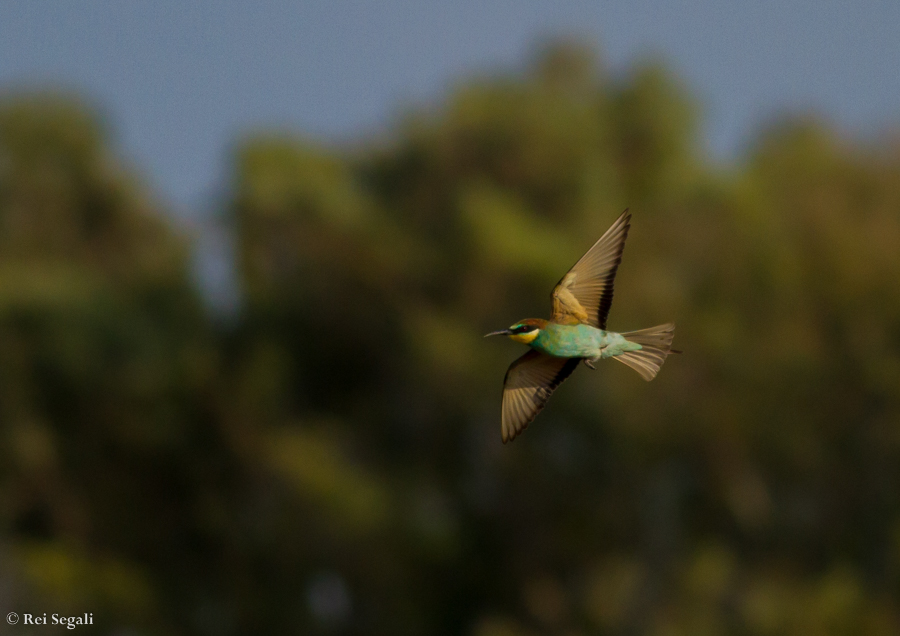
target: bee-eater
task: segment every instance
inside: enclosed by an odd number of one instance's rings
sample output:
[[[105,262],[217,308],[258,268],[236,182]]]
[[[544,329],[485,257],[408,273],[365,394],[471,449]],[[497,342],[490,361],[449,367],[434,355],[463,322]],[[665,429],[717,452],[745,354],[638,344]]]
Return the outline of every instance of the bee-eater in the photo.
[[[673,322],[637,331],[618,333],[606,330],[606,322],[612,301],[614,280],[630,226],[630,213],[626,209],[607,231],[561,279],[552,292],[552,314],[549,320],[530,318],[518,322],[507,329],[490,333],[485,336],[505,335],[518,342],[529,345],[532,349],[511,364],[505,376],[502,400],[502,438],[505,443],[521,433],[543,408],[553,392],[574,370],[580,362],[594,370],[593,363],[601,359],[613,358],[636,370],[645,381],[653,380],[669,353],[681,353],[670,348],[675,326]]]

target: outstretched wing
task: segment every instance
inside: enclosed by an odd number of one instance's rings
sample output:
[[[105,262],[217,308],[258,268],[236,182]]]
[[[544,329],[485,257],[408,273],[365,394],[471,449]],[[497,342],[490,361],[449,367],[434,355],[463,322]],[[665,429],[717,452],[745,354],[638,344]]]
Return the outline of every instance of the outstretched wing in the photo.
[[[582,257],[559,282],[552,292],[553,307],[551,321],[564,324],[585,323],[604,330],[612,301],[614,280],[622,255],[630,224],[631,214],[626,209],[606,232]]]
[[[570,375],[580,362],[579,358],[557,358],[531,350],[513,362],[509,368],[505,377],[502,401],[502,438],[504,443],[513,439],[517,434],[521,433],[543,408],[553,391]]]

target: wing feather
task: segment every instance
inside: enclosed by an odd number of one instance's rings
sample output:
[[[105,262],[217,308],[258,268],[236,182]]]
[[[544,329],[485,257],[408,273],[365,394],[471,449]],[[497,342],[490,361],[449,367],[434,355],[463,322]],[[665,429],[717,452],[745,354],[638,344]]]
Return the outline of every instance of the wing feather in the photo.
[[[544,407],[555,389],[574,371],[580,360],[576,358],[557,358],[531,350],[513,362],[509,368],[505,377],[502,401],[502,438],[504,443],[510,441],[520,434]]]
[[[551,321],[566,324],[581,322],[602,329],[606,329],[606,323],[613,296],[614,281],[621,259],[630,225],[631,214],[626,209],[606,232],[582,257],[559,282],[552,292],[553,309]]]

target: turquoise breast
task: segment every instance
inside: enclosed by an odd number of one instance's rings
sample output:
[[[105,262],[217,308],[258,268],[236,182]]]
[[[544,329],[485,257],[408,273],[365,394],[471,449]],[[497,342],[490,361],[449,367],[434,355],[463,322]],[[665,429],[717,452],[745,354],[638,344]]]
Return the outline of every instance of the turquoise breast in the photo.
[[[592,358],[597,356],[601,347],[605,344],[606,332],[585,324],[573,325],[560,325],[553,323],[549,323],[541,331],[537,338],[529,344],[532,348],[552,356],[569,358],[584,357]]]

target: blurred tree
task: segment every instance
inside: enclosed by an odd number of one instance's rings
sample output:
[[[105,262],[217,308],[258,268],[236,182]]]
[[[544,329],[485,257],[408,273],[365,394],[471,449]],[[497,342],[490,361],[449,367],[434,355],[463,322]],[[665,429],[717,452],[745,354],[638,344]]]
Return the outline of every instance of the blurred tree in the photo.
[[[187,272],[188,243],[120,167],[94,117],[75,103],[43,97],[8,101],[0,110],[0,382],[2,531],[29,599],[94,612],[110,623],[154,633],[473,634],[893,634],[900,630],[900,389],[900,213],[900,151],[888,141],[875,148],[839,138],[823,122],[784,119],[762,132],[741,163],[727,170],[706,165],[696,143],[695,107],[677,79],[659,63],[639,66],[613,80],[584,46],[550,43],[521,75],[477,79],[459,86],[439,108],[409,116],[388,142],[343,153],[288,136],[248,136],[238,147],[223,217],[236,241],[242,307],[234,325],[224,327],[203,313]],[[499,395],[504,370],[521,348],[482,341],[480,334],[526,316],[546,316],[553,283],[627,205],[635,216],[609,323],[619,330],[676,319],[681,355],[649,386],[616,364],[574,375],[526,435],[509,448],[499,445]]]
[[[79,103],[62,98],[35,96],[9,100],[0,110],[0,418],[3,422],[2,473],[4,500],[2,526],[18,564],[22,585],[20,603],[71,612],[94,611],[103,624],[133,621],[173,625],[183,598],[197,595],[197,586],[209,586],[209,563],[198,573],[209,522],[201,516],[217,492],[205,489],[222,478],[221,469],[229,457],[212,415],[215,349],[187,269],[189,247],[118,164],[97,121]]]

